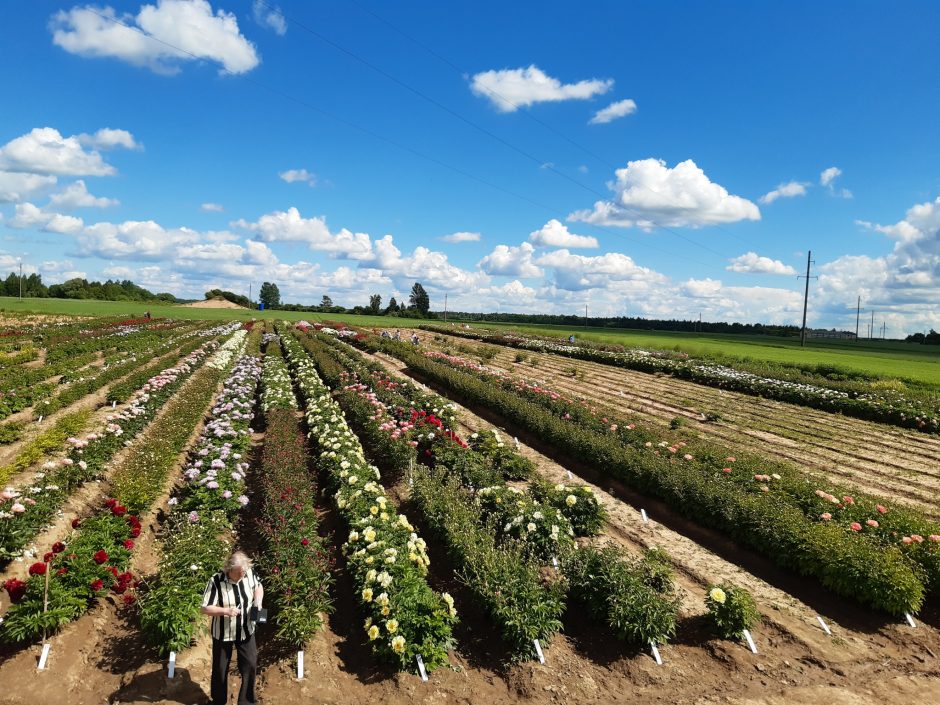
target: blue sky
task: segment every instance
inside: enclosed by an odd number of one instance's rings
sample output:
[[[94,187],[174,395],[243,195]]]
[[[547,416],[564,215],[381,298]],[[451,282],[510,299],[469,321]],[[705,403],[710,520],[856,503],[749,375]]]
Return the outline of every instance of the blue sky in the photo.
[[[798,323],[802,310],[802,273],[809,248],[815,261],[809,316],[813,325],[853,327],[856,296],[895,335],[940,326],[940,139],[934,124],[940,96],[934,88],[940,62],[935,36],[940,6],[929,2],[723,2],[485,3],[273,2],[269,0],[167,0],[84,6],[57,2],[8,4],[0,24],[0,77],[5,88],[0,124],[0,270],[22,264],[51,282],[74,276],[126,278],[189,298],[216,286],[241,291],[275,280],[285,300],[316,303],[325,292],[342,305],[366,304],[370,292],[406,298],[412,282],[422,281],[438,309],[447,292],[450,309],[577,312],[705,319]]]

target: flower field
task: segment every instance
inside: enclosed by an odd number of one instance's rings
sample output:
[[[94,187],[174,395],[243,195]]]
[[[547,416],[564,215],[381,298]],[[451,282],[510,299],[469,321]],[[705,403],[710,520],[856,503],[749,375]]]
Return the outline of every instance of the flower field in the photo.
[[[19,397],[19,369],[34,388],[0,423],[0,478],[0,618],[0,702],[56,702],[56,682],[68,683],[70,703],[200,701],[208,691],[210,643],[200,609],[203,588],[233,548],[248,550],[263,581],[271,623],[258,627],[261,697],[270,702],[526,702],[707,702],[733,693],[742,702],[821,702],[860,683],[887,704],[924,696],[937,683],[932,654],[939,654],[940,524],[925,503],[903,501],[880,480],[861,485],[741,441],[734,433],[695,433],[684,420],[639,413],[616,392],[584,375],[621,374],[609,361],[576,360],[587,368],[572,368],[564,352],[539,352],[502,346],[466,339],[458,345],[436,332],[416,348],[336,325],[303,332],[286,324],[211,324],[163,320],[71,320],[30,324],[2,338],[0,374]],[[50,679],[34,676],[42,643],[51,644]],[[693,382],[641,374],[664,385]],[[298,651],[306,654],[303,679],[297,680]],[[177,676],[167,679],[167,660],[172,653]],[[744,642],[744,629],[756,640],[756,654]]]

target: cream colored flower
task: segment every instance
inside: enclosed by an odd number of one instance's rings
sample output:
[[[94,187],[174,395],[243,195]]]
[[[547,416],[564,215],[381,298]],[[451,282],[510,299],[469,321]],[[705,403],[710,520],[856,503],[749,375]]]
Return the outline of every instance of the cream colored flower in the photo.
[[[371,625],[368,630],[368,635],[370,640],[374,640],[378,638],[380,631],[376,625]]]
[[[391,641],[391,646],[393,650],[397,653],[402,653],[405,648],[405,639],[401,635],[394,637]]]
[[[391,619],[386,623],[386,627],[389,633],[394,633],[398,628],[399,624],[397,620]]]
[[[726,601],[726,594],[721,588],[715,587],[710,590],[709,595],[712,600],[720,604],[724,604]]]
[[[362,592],[362,599],[367,602],[371,602],[373,598],[373,590],[370,588],[365,588]]]
[[[569,506],[573,506],[577,503],[577,499],[573,494],[569,494],[566,498],[565,502]]]

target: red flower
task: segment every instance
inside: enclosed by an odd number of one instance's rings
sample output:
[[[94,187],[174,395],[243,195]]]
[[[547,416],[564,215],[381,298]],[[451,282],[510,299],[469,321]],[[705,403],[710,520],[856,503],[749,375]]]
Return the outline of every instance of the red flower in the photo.
[[[130,536],[134,538],[140,537],[139,536],[141,532],[141,531],[140,527],[136,526],[135,526],[131,528]]]
[[[732,472],[732,469],[730,468],[723,468],[722,471],[723,473],[728,474]]]
[[[30,566],[28,571],[29,575],[34,576],[40,576],[46,574],[47,567],[45,563],[41,562],[37,562]]]
[[[127,511],[126,507],[120,505],[116,505],[111,507],[112,514],[115,516],[121,516],[125,515]]]
[[[91,589],[95,592],[97,592],[103,589],[103,580],[98,579],[91,582],[90,585]]]
[[[135,594],[129,593],[123,595],[123,600],[124,604],[128,606],[134,604],[137,598]]]
[[[71,525],[73,529],[77,529],[81,524],[82,523],[80,519],[76,518],[71,521]]]
[[[13,578],[3,582],[3,587],[8,593],[12,603],[19,603],[25,595],[27,588],[27,583],[21,580]]]
[[[118,504],[117,500],[113,498],[109,498],[105,503],[105,507],[112,508]]]
[[[122,594],[126,592],[127,588],[127,584],[117,581],[112,586],[112,591],[117,594]]]
[[[309,541],[306,537],[301,540],[301,544],[304,546],[308,546],[310,542]]]
[[[55,556],[54,552],[50,551],[50,552],[45,553],[43,557],[43,562],[45,563],[49,563],[53,560]]]
[[[98,564],[103,564],[109,560],[109,556],[106,551],[102,550],[98,550],[93,556],[93,560]]]
[[[56,575],[58,576],[62,576],[67,574],[68,573],[68,569],[64,567],[57,569]]]
[[[140,527],[141,525],[140,521],[138,517],[134,515],[127,515],[125,518],[128,524],[134,527]]]
[[[114,566],[109,566],[108,570],[112,573],[112,574],[116,579],[118,576],[118,569]]]
[[[55,542],[52,547],[52,552],[56,554],[63,552],[65,549],[64,543],[60,542]]]
[[[130,539],[128,539],[123,542],[124,547],[129,550],[133,550],[135,545],[134,541]]]

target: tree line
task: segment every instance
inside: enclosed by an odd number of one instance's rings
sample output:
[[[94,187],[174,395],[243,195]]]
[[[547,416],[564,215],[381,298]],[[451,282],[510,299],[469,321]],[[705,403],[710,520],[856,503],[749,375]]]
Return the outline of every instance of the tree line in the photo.
[[[60,284],[44,285],[40,274],[32,274],[21,277],[12,271],[5,280],[0,281],[0,295],[11,297],[47,298],[153,302],[179,303],[178,299],[170,293],[161,293],[155,294],[129,280],[89,281],[83,278],[72,278]]]

